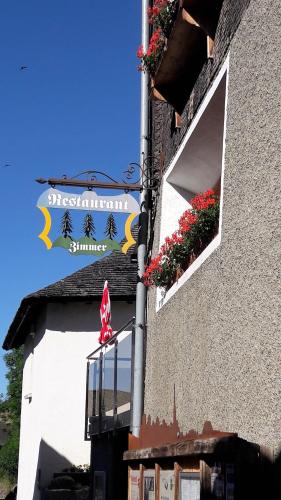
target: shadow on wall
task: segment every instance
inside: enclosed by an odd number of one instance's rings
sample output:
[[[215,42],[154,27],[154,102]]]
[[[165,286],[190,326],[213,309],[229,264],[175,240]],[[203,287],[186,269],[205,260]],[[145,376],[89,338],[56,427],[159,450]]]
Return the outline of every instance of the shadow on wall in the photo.
[[[85,302],[69,303],[53,303],[48,305],[46,320],[46,329],[57,332],[99,332],[101,328],[100,315],[100,301],[86,303],[86,297]],[[122,327],[134,315],[135,309],[134,303],[129,303],[125,301],[111,301],[112,322],[111,326],[115,332]]]
[[[44,500],[44,490],[49,484],[52,478],[54,473],[61,472],[65,469],[69,469],[73,465],[64,456],[60,454],[50,446],[43,440],[41,440],[39,449],[37,466],[37,470],[35,480],[33,495],[31,500]]]
[[[212,472],[214,465],[220,462],[225,463],[234,463],[236,472],[235,475],[235,500],[280,500],[281,496],[281,450],[278,456],[274,458],[272,450],[266,449],[252,443],[245,441],[242,445],[235,449],[230,449],[223,440],[217,444],[214,454],[214,458],[203,458],[210,470],[208,480],[202,481],[200,498],[204,500],[217,500],[218,496],[213,492],[216,488],[216,479],[211,477]],[[225,489],[228,482],[224,471],[224,479]],[[218,479],[218,485],[220,490],[222,484],[221,479]],[[228,498],[226,490],[222,498]]]

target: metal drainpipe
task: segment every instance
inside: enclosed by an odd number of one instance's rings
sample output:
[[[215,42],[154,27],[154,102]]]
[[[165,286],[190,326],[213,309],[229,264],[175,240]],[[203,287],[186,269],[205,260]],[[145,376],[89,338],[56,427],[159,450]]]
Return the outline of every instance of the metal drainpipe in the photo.
[[[141,280],[144,272],[147,247],[148,215],[148,190],[144,188],[140,196],[140,201],[141,211],[139,219],[140,226],[139,228],[138,249],[137,253],[138,259],[138,280],[136,292],[136,307],[135,346],[134,369],[133,410],[131,431],[134,436],[139,437],[143,408],[144,382],[144,345],[145,323],[146,295],[146,289]],[[140,132],[140,163],[144,170],[142,180],[143,186],[147,175],[147,169],[149,166],[145,160],[148,156],[148,139],[149,129],[148,102],[149,76],[147,72],[141,72],[141,109]],[[142,46],[146,52],[149,41],[149,27],[147,17],[147,10],[149,6],[149,0],[142,0]]]

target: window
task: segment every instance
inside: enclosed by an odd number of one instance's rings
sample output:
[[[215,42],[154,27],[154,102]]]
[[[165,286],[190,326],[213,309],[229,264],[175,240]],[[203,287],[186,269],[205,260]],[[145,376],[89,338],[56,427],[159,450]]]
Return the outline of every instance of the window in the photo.
[[[201,265],[219,245],[221,240],[221,227],[223,184],[225,129],[227,90],[227,77],[228,59],[207,94],[190,126],[182,143],[163,178],[160,236],[160,247],[164,242],[166,237],[171,235],[177,230],[179,218],[188,209],[192,208],[190,202],[196,195],[212,188],[220,199],[220,214],[218,234],[214,238],[178,280],[166,291],[158,287],[156,309],[159,310],[182,285]]]
[[[180,500],[200,500],[200,473],[194,472],[181,472],[180,475]]]

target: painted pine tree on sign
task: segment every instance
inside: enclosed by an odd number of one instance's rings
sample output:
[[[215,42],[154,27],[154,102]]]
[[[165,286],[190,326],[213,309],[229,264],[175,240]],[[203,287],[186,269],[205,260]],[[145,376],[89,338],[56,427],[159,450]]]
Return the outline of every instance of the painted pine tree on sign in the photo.
[[[91,237],[95,240],[94,236],[95,232],[96,231],[94,222],[93,217],[89,212],[85,217],[84,219],[83,226],[83,231],[85,236],[89,238]]]
[[[72,221],[71,217],[70,212],[69,210],[66,210],[63,215],[62,217],[61,224],[61,231],[64,237],[65,238],[70,237],[71,239],[71,236],[70,236],[73,231]]]
[[[117,229],[114,217],[112,213],[108,216],[106,224],[105,234],[109,239],[113,240],[117,234]]]

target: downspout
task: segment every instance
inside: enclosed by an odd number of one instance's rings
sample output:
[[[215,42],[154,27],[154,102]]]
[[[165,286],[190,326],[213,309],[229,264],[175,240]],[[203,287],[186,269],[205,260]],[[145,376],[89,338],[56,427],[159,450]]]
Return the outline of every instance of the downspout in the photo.
[[[138,261],[138,279],[136,293],[135,353],[134,360],[133,399],[132,424],[131,429],[133,436],[139,437],[141,422],[143,411],[144,383],[144,346],[145,324],[146,296],[146,288],[141,280],[144,272],[147,247],[148,217],[148,192],[145,186],[149,167],[147,160],[148,154],[149,117],[148,102],[149,76],[147,72],[141,72],[141,100],[140,123],[140,164],[143,170],[142,175],[142,181],[143,189],[140,195],[140,201],[141,211],[139,219],[139,226],[138,249],[137,253]],[[147,10],[149,6],[149,0],[142,0],[142,31],[141,42],[145,53],[149,42],[149,27],[147,17]]]

